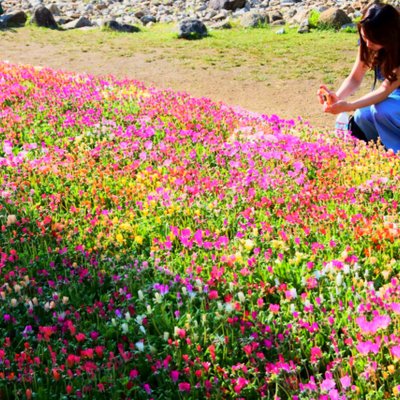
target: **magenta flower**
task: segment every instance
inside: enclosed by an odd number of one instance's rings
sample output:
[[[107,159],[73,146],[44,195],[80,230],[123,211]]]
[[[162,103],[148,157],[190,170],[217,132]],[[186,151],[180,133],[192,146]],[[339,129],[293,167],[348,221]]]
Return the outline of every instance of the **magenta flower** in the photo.
[[[234,387],[234,391],[239,394],[240,394],[243,388],[248,385],[249,381],[242,377],[239,377],[236,381],[236,385]]]
[[[179,378],[179,371],[173,370],[172,372],[171,370],[170,376],[171,374],[171,378],[173,382],[177,382]]]
[[[184,392],[190,392],[191,388],[191,384],[187,382],[181,382],[180,384],[179,382],[178,388],[179,386],[179,391]]]
[[[356,322],[364,334],[374,334],[380,329],[385,329],[389,326],[391,322],[391,318],[387,315],[377,315],[370,321],[369,321],[363,316],[356,318]]]
[[[371,352],[375,354],[377,354],[379,351],[380,347],[380,343],[375,343],[369,340],[365,342],[360,342],[356,345],[356,349],[362,354],[365,355]]]
[[[345,389],[346,389],[351,386],[351,378],[347,375],[346,375],[341,378],[340,379],[341,384],[344,390]]]
[[[216,290],[211,290],[208,295],[208,296],[210,300],[217,299],[218,299],[218,291]]]
[[[335,379],[325,379],[321,384],[321,390],[328,392],[334,388],[335,388],[336,384],[334,380]]]
[[[391,304],[392,312],[393,310],[396,314],[400,314],[400,303],[391,303]]]
[[[390,350],[393,357],[397,359],[400,359],[400,346],[393,346]]]

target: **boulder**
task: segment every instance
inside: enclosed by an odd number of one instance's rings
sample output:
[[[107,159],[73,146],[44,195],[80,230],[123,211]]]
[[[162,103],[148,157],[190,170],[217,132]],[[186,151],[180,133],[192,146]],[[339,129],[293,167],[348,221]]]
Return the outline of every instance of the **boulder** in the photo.
[[[54,16],[60,16],[61,14],[59,7],[58,8],[57,4],[51,3],[53,4],[50,4],[48,8],[49,10],[53,15]]]
[[[140,18],[140,22],[141,21],[143,25],[146,25],[150,23],[154,23],[156,22],[156,18],[152,15],[144,15]]]
[[[275,10],[269,14],[269,19],[271,22],[280,21],[284,19],[282,14],[279,10]]]
[[[224,9],[233,11],[239,8],[243,8],[246,4],[246,0],[210,0],[209,7],[216,10]]]
[[[305,33],[309,33],[310,31],[310,27],[308,19],[304,19],[300,24],[300,25],[297,32],[301,34]]]
[[[111,30],[119,32],[131,33],[138,32],[141,30],[137,27],[129,24],[121,24],[114,20],[110,20],[105,22],[103,26],[110,29]]]
[[[62,26],[63,28],[68,30],[71,29],[76,29],[93,26],[92,22],[87,18],[83,16],[82,16],[77,19],[71,21],[67,23]]]
[[[25,24],[27,20],[27,16],[25,12],[23,11],[15,11],[5,14],[4,14],[0,17],[1,21],[1,26],[4,27],[12,27],[21,26],[25,25]]]
[[[180,22],[178,29],[178,37],[186,39],[199,39],[208,35],[208,32],[206,27],[202,21],[195,19],[188,19]]]
[[[326,10],[320,14],[318,24],[325,26],[331,27],[336,29],[340,29],[342,25],[344,25],[352,22],[346,13],[341,9],[335,7],[331,7]]]
[[[245,28],[253,28],[258,27],[261,25],[270,23],[269,22],[269,16],[266,14],[262,14],[256,11],[252,11],[245,13],[240,19],[240,24]]]
[[[218,21],[216,22],[211,25],[211,28],[216,30],[231,29],[232,27],[232,26],[231,22],[227,19],[228,20]]]
[[[36,25],[40,27],[44,27],[48,28],[57,29],[58,27],[53,15],[50,11],[49,9],[42,5],[39,5],[34,9],[33,14],[31,21],[31,23]]]

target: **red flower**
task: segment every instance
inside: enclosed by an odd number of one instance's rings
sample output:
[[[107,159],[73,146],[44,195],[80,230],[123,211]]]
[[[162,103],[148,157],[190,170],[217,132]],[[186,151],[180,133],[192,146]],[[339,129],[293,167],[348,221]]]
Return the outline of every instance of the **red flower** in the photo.
[[[82,342],[85,341],[86,337],[86,335],[82,333],[78,333],[75,337],[78,342]]]

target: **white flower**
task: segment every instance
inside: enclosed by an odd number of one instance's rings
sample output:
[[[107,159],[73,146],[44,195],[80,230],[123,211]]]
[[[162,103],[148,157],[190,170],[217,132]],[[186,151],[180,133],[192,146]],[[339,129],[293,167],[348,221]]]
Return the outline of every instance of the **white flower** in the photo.
[[[162,295],[161,297],[160,293],[156,292],[155,295],[155,302],[160,304],[162,301]]]
[[[144,318],[145,320],[146,315],[142,314],[144,315],[137,315],[135,319],[136,322],[140,325],[144,324],[143,323]]]
[[[245,300],[245,294],[244,296],[243,292],[239,291],[237,295],[238,295],[238,298],[240,302],[244,302]]]
[[[141,352],[145,351],[144,350],[144,343],[142,342],[136,342],[135,345],[137,349]]]
[[[336,286],[342,286],[343,280],[343,275],[339,272],[336,277],[335,284],[336,282]]]
[[[127,323],[123,323],[121,326],[122,332],[124,333],[128,333],[129,329],[129,327]]]

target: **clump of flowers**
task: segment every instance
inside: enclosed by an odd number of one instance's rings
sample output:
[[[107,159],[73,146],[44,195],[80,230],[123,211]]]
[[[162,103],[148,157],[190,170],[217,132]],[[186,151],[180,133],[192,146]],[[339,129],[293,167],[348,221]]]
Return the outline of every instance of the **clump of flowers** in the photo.
[[[399,157],[376,146],[367,146],[348,137],[336,138],[331,132],[319,132],[302,121],[288,121],[272,116],[254,114],[181,93],[146,87],[139,82],[0,63],[0,230],[0,398],[89,398],[148,399],[152,398],[279,399],[360,399],[374,393],[374,399],[396,398],[399,394],[400,325],[399,242]]]

